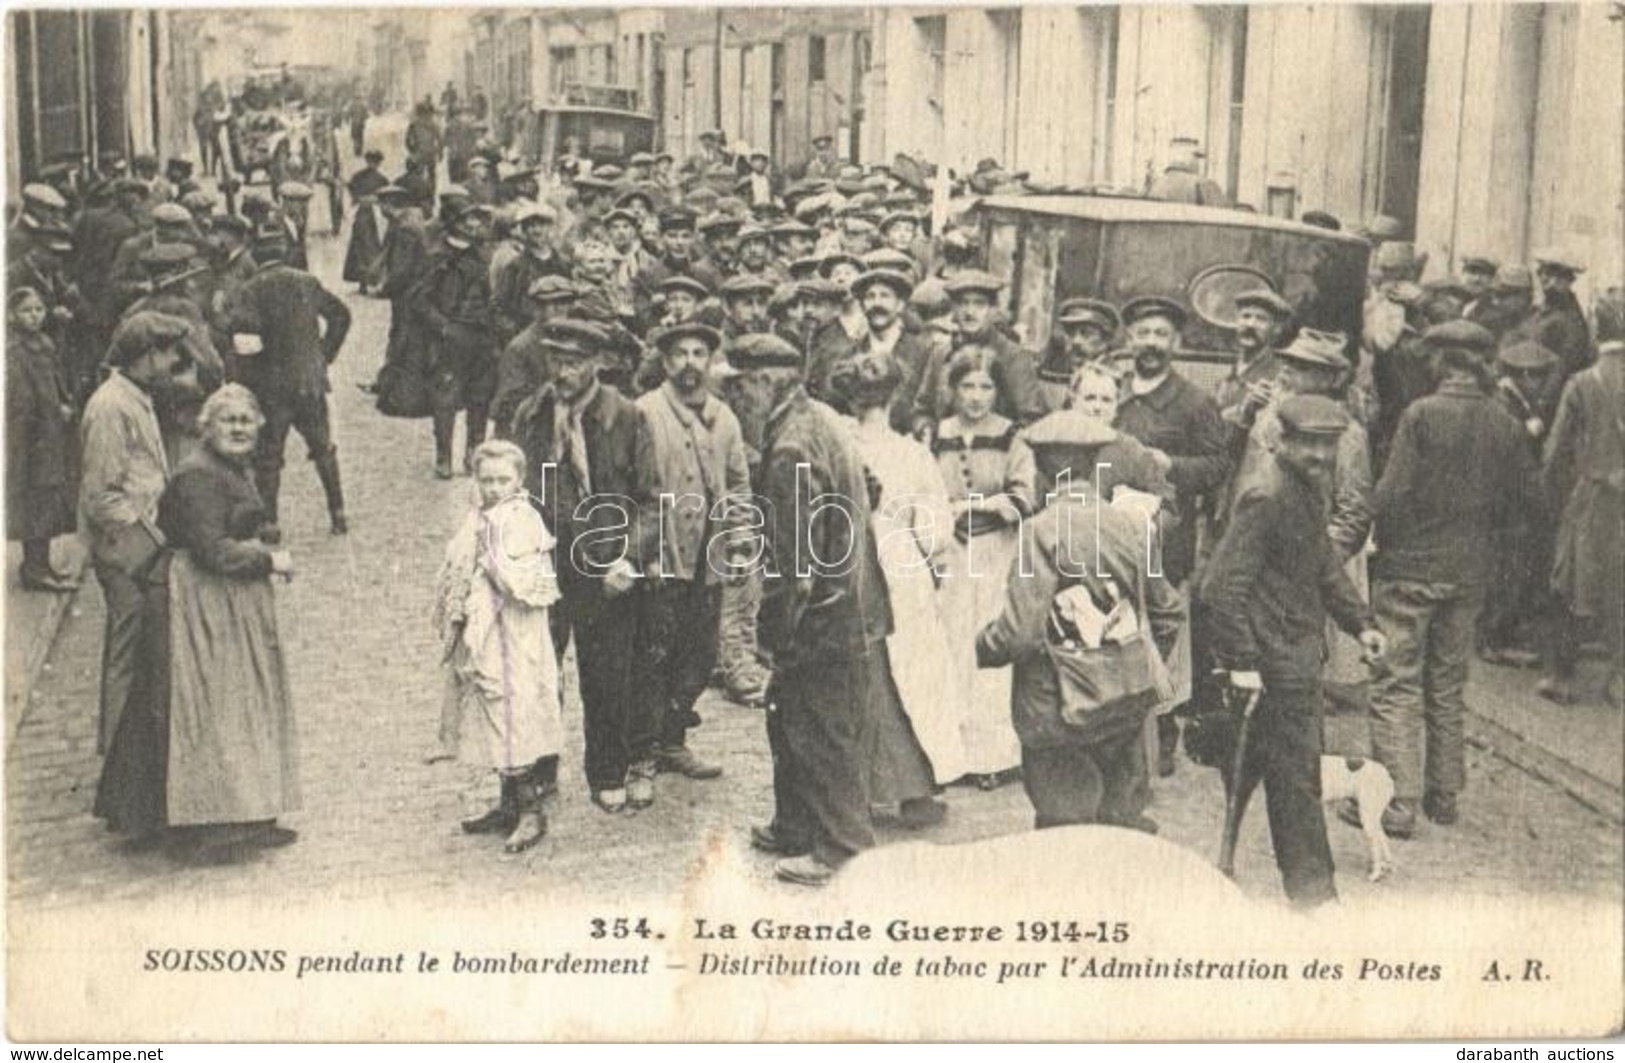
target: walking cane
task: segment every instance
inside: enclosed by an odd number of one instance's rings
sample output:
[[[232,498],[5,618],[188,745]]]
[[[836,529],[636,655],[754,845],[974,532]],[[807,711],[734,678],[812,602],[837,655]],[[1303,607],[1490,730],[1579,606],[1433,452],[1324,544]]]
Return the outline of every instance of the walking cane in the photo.
[[[1243,706],[1237,732],[1234,754],[1228,777],[1224,822],[1218,866],[1222,873],[1233,880],[1235,850],[1244,809],[1242,786],[1252,719],[1261,695],[1262,690],[1252,690]]]

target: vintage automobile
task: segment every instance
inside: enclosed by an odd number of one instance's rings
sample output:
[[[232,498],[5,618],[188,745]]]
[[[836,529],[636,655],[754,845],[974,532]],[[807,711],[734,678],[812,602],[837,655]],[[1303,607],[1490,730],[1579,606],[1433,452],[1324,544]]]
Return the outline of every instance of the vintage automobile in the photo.
[[[1288,220],[1236,210],[1127,197],[1082,194],[989,196],[972,207],[988,272],[1011,279],[1010,312],[1029,348],[1039,349],[1048,341],[1057,304],[1078,295],[1100,298],[1119,306],[1137,296],[1158,295],[1175,299],[1192,312],[1184,332],[1181,371],[1203,387],[1215,384],[1232,359],[1233,297],[1242,290],[1267,281],[1295,307],[1289,334],[1301,326],[1343,331],[1358,345],[1367,272],[1368,244],[1357,237]]]
[[[551,172],[573,144],[576,154],[598,164],[614,160],[619,164],[634,153],[654,151],[656,144],[656,122],[650,115],[612,107],[572,104],[541,107],[528,116],[520,135],[519,151]]]
[[[342,180],[337,125],[328,110],[309,97],[303,80],[294,80],[281,71],[274,75],[258,74],[246,80],[238,96],[240,112],[230,124],[231,143],[239,175],[244,185],[267,183],[274,192],[285,181],[298,181],[326,191],[332,231],[337,232],[342,215]]]

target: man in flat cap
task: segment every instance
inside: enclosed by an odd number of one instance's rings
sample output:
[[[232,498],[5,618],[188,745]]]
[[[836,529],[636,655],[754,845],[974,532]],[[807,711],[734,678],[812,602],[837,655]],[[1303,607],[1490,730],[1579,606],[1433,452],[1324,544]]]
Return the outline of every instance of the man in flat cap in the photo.
[[[1070,401],[1072,375],[1084,364],[1099,363],[1109,357],[1120,323],[1116,309],[1105,301],[1083,297],[1074,297],[1062,301],[1057,313],[1053,330],[1037,372],[1046,410],[1052,412],[1066,407]]]
[[[1548,249],[1536,254],[1535,276],[1540,288],[1541,304],[1530,316],[1513,328],[1508,335],[1517,340],[1533,340],[1558,355],[1560,376],[1563,381],[1591,364],[1594,356],[1589,326],[1572,288],[1584,266],[1575,254],[1559,249]]]
[[[469,206],[457,214],[409,300],[417,327],[425,331],[435,452],[434,475],[447,480],[453,476],[452,448],[456,417],[459,410],[466,412],[465,460],[485,440],[490,402],[495,389],[495,334],[492,323],[490,278],[482,251],[491,212],[484,206]]]
[[[901,382],[893,394],[889,420],[894,430],[906,434],[911,430],[915,395],[926,368],[928,349],[919,335],[906,329],[905,314],[914,285],[910,275],[893,269],[870,269],[852,283],[851,294],[862,308],[868,325],[868,332],[851,349],[849,354],[828,366],[809,366],[808,392],[829,402],[839,399],[831,390],[829,377],[841,366],[861,356],[895,366]],[[814,378],[818,381],[817,391],[812,388]]]
[[[658,220],[664,251],[657,261],[646,267],[633,283],[633,298],[640,322],[647,328],[658,315],[654,309],[660,283],[675,274],[693,277],[713,293],[719,288],[723,279],[720,271],[706,256],[696,237],[696,214],[688,206],[672,206],[659,211]]]
[[[1328,614],[1342,630],[1358,638],[1369,660],[1380,658],[1386,647],[1370,610],[1353,587],[1326,532],[1322,502],[1349,418],[1339,404],[1322,396],[1294,395],[1279,403],[1281,434],[1270,476],[1243,494],[1196,590],[1193,615],[1233,698],[1258,698],[1237,799],[1245,801],[1260,780],[1264,783],[1271,839],[1287,897],[1296,906],[1313,907],[1336,899],[1335,872],[1321,805],[1320,773],[1322,696],[1320,686],[1324,631]]]
[[[1527,267],[1519,264],[1509,264],[1499,267],[1489,287],[1464,310],[1463,318],[1487,329],[1496,337],[1498,345],[1506,341],[1509,333],[1529,316],[1533,303],[1533,275]]]
[[[1536,487],[1536,469],[1520,427],[1491,399],[1488,372],[1494,337],[1471,322],[1454,321],[1430,327],[1423,340],[1433,353],[1442,379],[1433,393],[1412,403],[1400,418],[1388,461],[1373,493],[1376,551],[1371,567],[1373,608],[1392,644],[1386,670],[1374,679],[1371,696],[1373,753],[1395,779],[1395,797],[1383,819],[1384,830],[1403,838],[1416,832],[1418,810],[1440,826],[1456,822],[1458,797],[1467,784],[1464,755],[1465,686],[1486,584],[1499,576],[1499,540],[1529,509]]]
[[[685,161],[681,169],[684,174],[703,175],[712,167],[718,164],[725,164],[731,168],[733,162],[724,149],[725,135],[721,130],[713,129],[700,133],[698,137],[699,149]]]
[[[530,203],[521,207],[513,218],[519,238],[519,252],[492,266],[492,319],[499,350],[507,345],[529,324],[534,305],[529,294],[538,280],[550,276],[568,279],[573,273],[574,265],[557,245],[557,215],[553,208],[543,203]]]
[[[725,340],[732,340],[745,335],[769,332],[770,326],[766,307],[776,285],[766,278],[745,274],[739,274],[728,278],[721,286],[719,294],[726,316],[722,329]]]
[[[344,535],[348,530],[336,446],[332,437],[327,397],[330,387],[327,367],[336,359],[350,328],[351,316],[344,302],[327,290],[313,275],[286,263],[289,244],[269,233],[253,247],[259,269],[236,294],[232,307],[234,342],[233,377],[254,392],[265,418],[255,457],[255,479],[270,522],[276,525],[285,446],[290,430],[299,433],[325,494],[332,535]]]
[[[1550,585],[1558,514],[1543,495],[1538,494],[1498,545],[1502,557],[1498,577],[1489,581],[1478,636],[1480,657],[1488,663],[1520,667],[1538,666],[1540,642],[1556,615]],[[1552,386],[1558,364],[1557,355],[1531,341],[1517,341],[1497,349],[1495,400],[1520,428],[1531,460],[1540,462],[1550,430],[1557,397]]]
[[[608,814],[654,803],[654,745],[657,724],[650,701],[636,687],[642,594],[633,593],[642,574],[635,561],[641,554],[632,538],[640,529],[634,513],[617,505],[593,505],[593,499],[620,500],[628,507],[636,492],[637,452],[642,416],[632,401],[598,378],[609,347],[609,337],[592,323],[558,317],[527,330],[547,352],[551,375],[516,410],[512,438],[527,455],[527,488],[555,538],[556,569],[562,598],[555,632],[575,642],[585,734],[585,776],[594,802]],[[493,830],[510,829],[511,823],[496,823]]]
[[[551,378],[552,369],[551,352],[554,346],[547,342],[548,327],[553,321],[572,318],[574,308],[581,294],[576,284],[565,276],[549,274],[540,277],[532,283],[527,297],[530,308],[527,325],[504,346],[498,357],[496,387],[491,408],[492,426],[499,438],[514,438],[511,427],[515,413],[520,404],[543,388]]]
[[[1048,411],[1039,383],[1034,355],[1019,346],[1001,326],[1003,315],[1000,298],[1005,282],[981,270],[966,270],[945,281],[944,286],[951,301],[958,332],[956,348],[973,345],[986,347],[994,353],[992,372],[996,389],[995,412],[1019,424],[1032,423]],[[933,430],[951,411],[951,399],[945,374],[952,352],[943,360],[928,367],[916,395],[913,416],[916,436]]]
[[[774,765],[774,816],[771,824],[751,829],[751,845],[780,857],[774,872],[782,880],[809,886],[825,885],[851,856],[875,844],[868,797],[867,756],[873,725],[863,686],[868,657],[892,631],[892,620],[870,530],[870,497],[861,457],[849,433],[806,394],[800,352],[778,337],[763,334],[735,345],[730,352],[731,375],[721,387],[739,416],[746,443],[762,455],[756,487],[765,513],[760,646],[772,670],[767,724]]]
[[[1292,306],[1272,288],[1261,285],[1241,293],[1234,299],[1234,345],[1236,357],[1228,373],[1218,386],[1215,397],[1222,416],[1227,422],[1240,424],[1268,402],[1277,368],[1274,352],[1279,338],[1292,316]]]
[[[1625,307],[1617,293],[1598,302],[1598,361],[1572,377],[1564,388],[1544,456],[1544,474],[1548,497],[1562,507],[1551,582],[1563,608],[1551,634],[1549,672],[1538,688],[1543,697],[1563,705],[1574,701],[1579,648],[1587,628],[1595,630],[1610,656],[1606,695],[1615,711],[1625,707],[1625,569],[1619,561],[1625,554],[1625,429],[1620,412],[1625,406]]]
[[[775,286],[784,280],[784,276],[773,263],[773,237],[768,229],[754,222],[741,227],[738,237],[736,275],[746,275],[766,280]]]
[[[688,746],[687,733],[701,721],[693,709],[716,667],[722,583],[730,569],[727,555],[747,518],[742,508],[751,490],[744,440],[735,413],[711,392],[711,366],[723,342],[720,332],[695,320],[657,331],[652,339],[662,356],[665,382],[635,401],[643,416],[637,454],[638,478],[639,564],[648,582],[645,605],[648,631],[642,651],[641,695],[658,716],[654,759],[661,770],[705,780],[720,776],[721,768],[703,760]]]
[[[1468,294],[1468,301],[1461,316],[1470,320],[1481,302],[1486,302],[1492,297],[1494,280],[1500,265],[1496,260],[1482,255],[1469,255],[1462,258],[1459,273],[1459,282]]]
[[[105,753],[123,715],[145,653],[143,599],[165,541],[156,524],[159,499],[167,484],[171,466],[157,410],[171,398],[195,392],[198,379],[184,345],[190,326],[185,321],[154,313],[133,315],[118,326],[106,355],[108,375],[89,399],[82,418],[78,507],[79,533],[104,596],[105,618],[101,663],[97,749]]]
[[[187,246],[201,262],[200,249],[201,239],[190,213],[178,204],[162,202],[151,211],[153,227],[131,236],[120,245],[112,262],[110,277],[115,292],[122,301],[121,308],[130,304],[146,290],[143,257],[159,246]]]
[[[1165,572],[1176,585],[1182,586],[1194,569],[1196,526],[1204,501],[1220,489],[1230,470],[1228,438],[1213,398],[1187,380],[1172,364],[1187,314],[1180,304],[1158,295],[1132,299],[1122,307],[1121,316],[1133,363],[1119,404],[1117,426],[1149,448],[1178,493],[1178,523],[1163,544]]]

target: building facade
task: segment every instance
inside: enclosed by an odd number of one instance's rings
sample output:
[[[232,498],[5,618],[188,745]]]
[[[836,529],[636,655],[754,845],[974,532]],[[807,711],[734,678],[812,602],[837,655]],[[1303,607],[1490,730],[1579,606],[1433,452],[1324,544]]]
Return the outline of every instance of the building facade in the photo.
[[[865,156],[918,155],[964,173],[986,157],[1053,183],[1145,190],[1168,162],[1175,137],[1198,141],[1200,166],[1234,201],[1279,214],[1325,209],[1352,227],[1377,214],[1390,215],[1430,256],[1430,273],[1453,271],[1466,254],[1521,261],[1543,244],[1563,244],[1590,261],[1592,287],[1618,286],[1625,271],[1625,4],[1304,5],[949,8],[892,7],[870,11],[875,52],[866,95],[875,116],[865,137]]]

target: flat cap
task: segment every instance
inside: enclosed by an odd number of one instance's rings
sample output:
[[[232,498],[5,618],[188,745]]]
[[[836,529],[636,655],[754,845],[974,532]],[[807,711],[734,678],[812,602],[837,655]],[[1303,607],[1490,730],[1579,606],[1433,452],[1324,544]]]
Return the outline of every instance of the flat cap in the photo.
[[[612,164],[606,164],[594,168],[592,175],[606,181],[614,182],[620,180],[624,175],[624,171],[619,167]]]
[[[542,345],[557,352],[582,355],[590,355],[600,350],[609,343],[609,335],[597,325],[586,321],[567,318],[548,322],[540,329],[540,340]]]
[[[536,279],[527,290],[527,297],[536,302],[549,303],[572,301],[579,296],[579,290],[569,278],[554,274],[547,274]]]
[[[844,301],[848,293],[839,284],[822,277],[810,277],[796,281],[798,288],[803,295],[811,300],[834,303]]]
[[[831,134],[827,133],[821,133],[814,136],[811,141],[812,145],[816,147],[833,143],[833,138]]]
[[[1346,429],[1349,423],[1349,416],[1339,403],[1323,396],[1295,394],[1282,401],[1277,410],[1281,425],[1288,432],[1302,435],[1325,436],[1340,436]]]
[[[140,195],[145,196],[151,190],[141,181],[131,177],[119,177],[112,180],[107,186],[109,194],[116,195]]]
[[[572,182],[577,188],[599,192],[612,190],[615,186],[614,181],[601,176],[597,171],[580,175],[574,178]]]
[[[66,200],[57,189],[43,183],[31,183],[24,186],[22,193],[22,197],[25,202],[48,210],[65,210],[68,205]]]
[[[1538,267],[1549,267],[1575,274],[1584,273],[1586,266],[1579,256],[1569,249],[1558,247],[1550,247],[1539,250],[1533,257]]]
[[[214,217],[210,221],[211,232],[229,232],[245,238],[252,234],[252,227],[247,220],[237,215],[229,214]]]
[[[381,201],[403,201],[413,199],[413,194],[408,190],[396,184],[389,184],[378,190],[375,194],[375,198]]]
[[[819,275],[825,257],[816,254],[797,258],[788,264],[787,271],[792,279],[800,280],[809,278]]]
[[[770,243],[772,238],[770,231],[758,224],[748,223],[743,225],[739,231],[739,242],[741,246],[752,241],[761,241],[765,243]]]
[[[1121,324],[1117,311],[1111,304],[1103,300],[1079,297],[1065,300],[1061,303],[1056,321],[1062,324],[1093,324],[1108,336],[1117,332]]]
[[[1491,258],[1479,255],[1466,256],[1462,259],[1461,268],[1463,272],[1489,273],[1493,274],[1499,269],[1499,263]]]
[[[640,202],[648,209],[653,209],[654,199],[652,191],[645,185],[636,185],[622,193],[615,201],[615,206],[621,208],[630,208],[633,203]]]
[[[1344,333],[1305,328],[1300,330],[1292,343],[1277,352],[1278,357],[1288,360],[1341,370],[1349,368],[1345,353],[1348,341]]]
[[[278,194],[281,198],[295,200],[307,200],[313,198],[314,190],[308,185],[295,181],[281,183],[278,190]]]
[[[749,208],[745,200],[736,196],[724,195],[716,199],[715,208],[720,213],[743,220],[749,215]]]
[[[804,360],[800,352],[785,339],[770,333],[754,333],[738,337],[727,349],[729,367],[739,371],[780,368],[803,368]]]
[[[1372,239],[1388,241],[1396,239],[1403,230],[1402,224],[1398,219],[1385,215],[1378,215],[1373,217],[1365,224],[1364,229],[1365,234]]]
[[[699,222],[698,229],[702,232],[709,232],[731,228],[736,229],[742,225],[742,219],[724,213],[719,210],[709,214]]]
[[[557,213],[550,205],[540,202],[528,202],[519,208],[514,217],[514,224],[520,226],[532,221],[557,222]]]
[[[635,227],[640,224],[640,217],[629,209],[622,207],[616,207],[603,215],[602,222],[606,226],[617,220],[625,221]]]
[[[141,253],[140,259],[141,265],[150,272],[168,272],[184,266],[192,261],[196,253],[194,248],[187,244],[179,243],[159,243]]]
[[[906,301],[912,294],[914,285],[912,279],[904,273],[894,269],[874,268],[862,274],[851,283],[850,290],[854,296],[861,296],[869,288],[878,285],[889,287],[897,294],[900,299]]]
[[[658,221],[661,231],[686,230],[693,230],[696,226],[696,214],[694,210],[684,206],[669,206],[658,213]]]
[[[142,311],[130,315],[121,321],[114,332],[105,361],[112,367],[123,367],[154,350],[181,344],[190,335],[191,325],[185,319],[154,311]]]
[[[832,274],[836,266],[843,264],[850,265],[861,272],[865,270],[865,263],[856,256],[843,251],[836,251],[823,257],[819,269],[820,274],[827,279]]]
[[[1261,308],[1280,318],[1290,317],[1293,307],[1274,289],[1262,286],[1242,292],[1235,297],[1234,304],[1237,310],[1248,306]]]
[[[883,232],[894,225],[901,223],[914,224],[917,228],[921,219],[911,211],[901,210],[893,210],[883,216],[879,224],[879,229]]]
[[[1508,292],[1531,291],[1533,287],[1533,278],[1530,270],[1525,266],[1518,264],[1508,264],[1500,267],[1496,272],[1492,287],[1496,292]]]
[[[980,270],[969,270],[957,274],[945,281],[944,286],[950,298],[956,298],[968,293],[979,293],[995,296],[1005,287],[1005,281],[991,274]]]
[[[776,238],[785,238],[793,236],[802,236],[810,238],[816,238],[819,230],[798,220],[787,219],[773,224],[769,231]]]
[[[1373,263],[1374,268],[1381,272],[1400,273],[1414,272],[1420,264],[1413,244],[1405,241],[1389,240],[1380,246],[1374,256]]]
[[[1423,335],[1423,342],[1431,347],[1463,350],[1486,354],[1495,347],[1494,335],[1483,327],[1473,322],[1458,319],[1435,325],[1427,329]]]
[[[1454,298],[1465,302],[1471,299],[1471,292],[1458,281],[1452,278],[1439,278],[1428,282],[1423,285],[1424,295],[1429,298],[1444,296]]]
[[[640,152],[633,153],[628,160],[629,164],[634,166],[641,165],[653,165],[656,160],[654,155],[648,152]]]
[[[176,203],[164,202],[152,209],[151,216],[154,222],[160,224],[188,224],[193,220],[190,212],[184,207]]]
[[[1023,437],[1034,449],[1042,447],[1060,449],[1093,448],[1117,438],[1118,432],[1108,424],[1074,409],[1061,409],[1044,416],[1028,427]],[[1092,462],[1082,466],[1088,468]]]
[[[712,140],[720,142],[725,139],[724,133],[719,129],[709,129],[701,132],[698,136],[699,140]]]
[[[1497,354],[1497,361],[1510,369],[1546,370],[1556,366],[1560,360],[1558,355],[1546,347],[1534,341],[1522,341],[1501,348]]]
[[[1182,328],[1187,318],[1186,310],[1178,303],[1171,299],[1160,296],[1143,296],[1131,300],[1122,307],[1120,314],[1124,327],[1130,326],[1149,317],[1163,317],[1169,320],[1176,329]]]
[[[677,274],[666,278],[658,283],[657,290],[663,293],[671,293],[680,291],[690,293],[697,299],[704,299],[710,296],[711,292],[707,285],[695,278],[684,274]]]
[[[723,298],[732,298],[753,294],[770,295],[774,288],[774,282],[760,275],[741,273],[727,279],[720,287],[719,292]]]
[[[696,338],[702,340],[713,353],[721,346],[723,338],[719,330],[699,321],[690,320],[656,330],[650,337],[652,343],[663,352],[669,350],[672,344],[686,338]]]
[[[881,247],[861,255],[862,263],[869,269],[888,269],[912,275],[916,272],[917,265],[914,259],[906,253],[890,247]]]
[[[216,199],[207,192],[200,190],[194,190],[181,197],[179,203],[190,212],[208,211],[216,205]]]
[[[385,157],[383,152],[375,148],[369,148],[363,154],[364,161],[373,162],[381,162]]]

